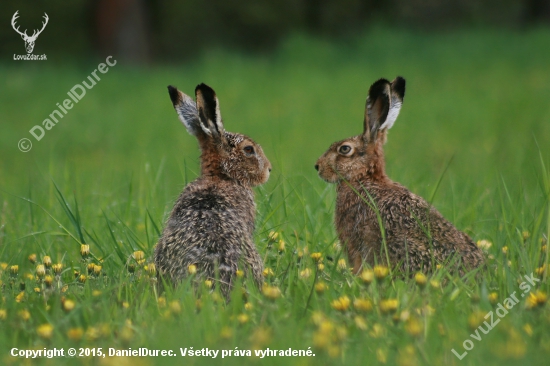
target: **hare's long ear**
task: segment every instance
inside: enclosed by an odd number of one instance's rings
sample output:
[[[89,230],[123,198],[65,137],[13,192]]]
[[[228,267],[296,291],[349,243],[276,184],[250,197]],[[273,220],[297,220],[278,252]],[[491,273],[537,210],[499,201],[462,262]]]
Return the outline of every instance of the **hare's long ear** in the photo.
[[[378,131],[387,119],[390,108],[390,102],[391,86],[388,80],[384,79],[380,79],[371,85],[366,102],[364,121],[364,129],[363,138],[368,142],[375,141]]]
[[[393,125],[398,116],[403,102],[405,91],[405,79],[399,76],[391,83],[390,107],[387,118],[385,122],[380,126],[380,130],[386,129],[390,129]]]
[[[174,86],[168,86],[168,89],[171,100],[179,118],[186,128],[189,133],[197,137],[202,133],[202,130],[200,124],[199,116],[195,102],[188,96],[180,91]]]
[[[220,112],[218,99],[213,89],[204,84],[200,84],[195,88],[196,97],[196,101],[201,127],[204,132],[215,140],[223,140],[225,132]]]

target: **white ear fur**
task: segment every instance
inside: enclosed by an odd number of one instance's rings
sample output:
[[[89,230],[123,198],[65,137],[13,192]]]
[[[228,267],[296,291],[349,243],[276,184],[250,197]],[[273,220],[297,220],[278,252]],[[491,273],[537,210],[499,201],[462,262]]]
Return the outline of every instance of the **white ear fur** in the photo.
[[[393,97],[391,102],[387,117],[385,122],[380,126],[379,130],[388,129],[392,127],[398,116],[402,105],[402,102],[398,100],[396,101],[395,102]]]
[[[206,134],[210,131],[205,131],[203,127],[200,123],[198,114],[195,102],[188,96],[182,93],[182,101],[179,105],[175,106],[175,109],[181,122],[184,124],[188,132],[192,135],[196,136],[198,131],[196,130],[199,125]]]
[[[208,135],[218,139],[218,138],[223,139],[225,131],[222,120],[219,105],[219,101],[213,89],[204,84],[200,84],[195,88],[197,110],[201,127]]]
[[[381,125],[380,130],[386,129],[390,129],[393,125],[399,114],[403,101],[405,93],[405,86],[406,82],[404,78],[399,76],[391,83],[390,104],[386,121]]]
[[[219,134],[223,134],[225,130],[224,129],[223,122],[222,122],[220,110],[219,105],[219,101],[217,97],[215,99],[216,106],[215,110],[216,116],[215,115],[216,121],[215,121],[217,128],[217,130],[221,133]]]
[[[192,135],[197,136],[199,125],[206,134],[209,131],[204,131],[202,124],[201,126],[196,104],[191,98],[173,86],[169,86],[168,88],[171,100],[179,118],[186,128],[188,132]]]

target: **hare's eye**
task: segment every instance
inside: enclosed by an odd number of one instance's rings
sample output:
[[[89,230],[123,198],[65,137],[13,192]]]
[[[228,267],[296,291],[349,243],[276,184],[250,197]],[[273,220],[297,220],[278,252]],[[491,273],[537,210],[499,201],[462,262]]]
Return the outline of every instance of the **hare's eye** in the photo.
[[[254,152],[254,147],[249,145],[244,147],[244,152],[248,154],[254,154],[255,150]]]
[[[350,153],[352,149],[349,145],[341,145],[338,150],[340,154],[346,155]]]

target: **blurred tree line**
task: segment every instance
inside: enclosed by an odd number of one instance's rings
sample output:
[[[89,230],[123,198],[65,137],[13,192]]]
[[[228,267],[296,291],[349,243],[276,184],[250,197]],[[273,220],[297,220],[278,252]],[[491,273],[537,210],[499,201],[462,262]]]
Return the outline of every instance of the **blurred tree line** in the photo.
[[[363,30],[375,25],[402,29],[443,30],[460,27],[488,27],[523,28],[543,23],[550,24],[550,0],[386,0],[242,0],[238,1],[216,0],[167,0],[163,1],[145,0],[3,0],[0,33],[0,54],[25,54],[22,40],[11,27],[11,17],[19,9],[18,25],[30,35],[34,29],[40,29],[44,11],[50,19],[45,31],[38,37],[34,53],[60,56],[83,57],[112,55],[133,63],[146,63],[157,60],[179,60],[193,57],[202,50],[214,46],[218,46],[252,50],[269,50],[288,34],[297,31],[327,37],[337,37]]]

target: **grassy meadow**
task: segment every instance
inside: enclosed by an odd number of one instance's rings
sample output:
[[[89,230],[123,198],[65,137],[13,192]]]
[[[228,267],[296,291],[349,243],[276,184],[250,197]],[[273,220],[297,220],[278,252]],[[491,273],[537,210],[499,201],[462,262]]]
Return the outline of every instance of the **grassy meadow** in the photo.
[[[550,356],[550,306],[546,303],[550,218],[550,28],[519,32],[489,31],[458,31],[441,35],[374,30],[354,38],[332,42],[301,36],[291,37],[272,53],[251,55],[214,49],[187,63],[134,68],[120,61],[38,142],[27,131],[47,118],[75,84],[83,82],[102,60],[85,63],[66,63],[49,54],[47,62],[2,62],[1,70],[0,194],[0,364],[201,365],[205,364],[412,365],[545,364]],[[260,143],[274,168],[269,182],[256,190],[257,208],[256,243],[266,266],[266,286],[262,291],[240,281],[228,306],[204,286],[198,301],[189,282],[160,294],[155,289],[155,272],[149,262],[164,221],[185,184],[198,176],[198,145],[177,119],[165,87],[171,83],[190,95],[201,81],[216,89],[226,130],[247,134]],[[333,227],[334,187],[320,180],[312,166],[332,142],[361,132],[365,99],[370,84],[381,77],[392,79],[399,74],[407,79],[407,89],[401,114],[389,134],[385,149],[388,175],[430,201],[448,219],[485,247],[487,266],[478,277],[458,278],[441,268],[426,277],[407,278],[381,268],[352,276]],[[9,355],[12,349],[75,348],[159,349],[174,350],[178,357],[85,357],[25,360]],[[180,348],[223,350],[312,350],[316,357],[224,357],[180,357]],[[519,300],[487,335],[476,330],[490,311],[495,311],[515,292]],[[33,142],[32,150],[24,154],[16,146],[22,137]],[[537,281],[527,291],[519,286],[531,273]],[[87,244],[91,253],[83,259],[80,245]]]

